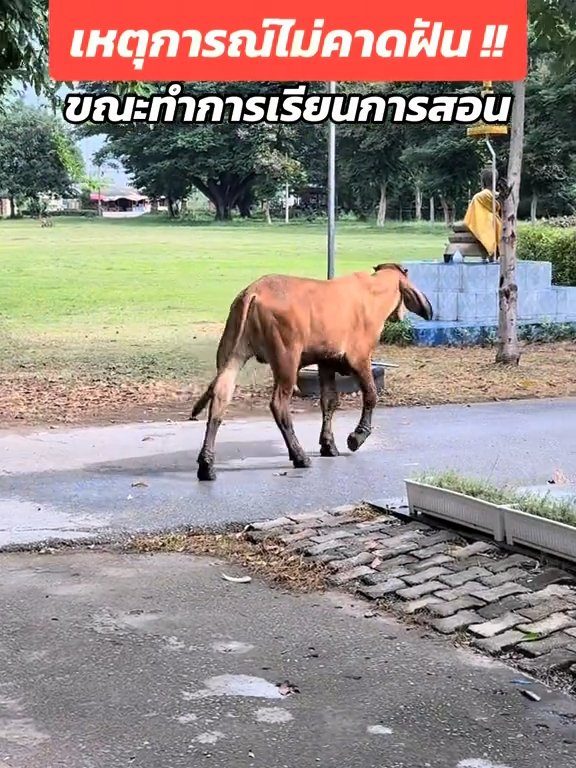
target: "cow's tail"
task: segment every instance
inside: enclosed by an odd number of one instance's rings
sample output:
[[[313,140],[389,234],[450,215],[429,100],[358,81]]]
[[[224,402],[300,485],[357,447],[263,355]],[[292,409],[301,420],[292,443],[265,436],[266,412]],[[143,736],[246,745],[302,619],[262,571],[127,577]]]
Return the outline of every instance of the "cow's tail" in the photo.
[[[190,420],[195,420],[208,404],[212,398],[215,385],[220,375],[226,368],[228,364],[237,355],[244,333],[250,309],[256,297],[255,293],[245,291],[236,298],[231,307],[224,331],[220,340],[217,352],[217,374],[197,401],[192,410]]]

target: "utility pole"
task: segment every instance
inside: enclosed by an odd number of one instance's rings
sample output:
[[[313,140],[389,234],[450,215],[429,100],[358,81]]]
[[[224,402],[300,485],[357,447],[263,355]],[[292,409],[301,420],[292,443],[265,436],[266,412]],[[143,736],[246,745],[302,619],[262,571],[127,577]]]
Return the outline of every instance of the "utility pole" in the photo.
[[[102,166],[101,164],[97,167],[98,169],[98,216],[101,217],[102,215],[102,201],[101,197],[102,177]]]
[[[335,240],[336,206],[336,130],[334,122],[330,120],[329,124],[328,143],[328,233],[327,245],[328,247],[327,258],[327,275],[328,279],[333,279],[335,271]],[[330,80],[329,85],[329,94],[332,95],[336,93],[336,82]]]
[[[286,182],[285,187],[285,223],[289,225],[290,216],[289,195],[290,189],[289,182]]]

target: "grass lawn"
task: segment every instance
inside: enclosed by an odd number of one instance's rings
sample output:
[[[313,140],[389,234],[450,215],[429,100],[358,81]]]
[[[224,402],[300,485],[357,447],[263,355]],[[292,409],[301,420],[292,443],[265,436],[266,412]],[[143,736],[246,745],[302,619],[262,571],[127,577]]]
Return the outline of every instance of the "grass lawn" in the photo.
[[[113,404],[121,414],[132,404],[174,404],[186,387],[198,388],[212,375],[217,338],[233,298],[239,290],[263,273],[278,272],[324,277],[326,258],[325,224],[297,223],[288,225],[243,222],[224,225],[170,222],[162,217],[135,220],[77,219],[56,218],[53,228],[41,228],[37,221],[0,221],[0,421],[79,421]],[[490,350],[385,350],[385,356],[402,364],[391,380],[394,403],[440,402],[501,397],[576,393],[573,350],[558,346],[555,352],[534,353],[529,370],[504,371],[491,365],[493,354]],[[337,229],[337,274],[367,269],[378,262],[441,259],[448,233],[443,225],[390,224],[383,229],[343,221]],[[257,391],[263,380],[262,367],[248,366],[240,381],[245,390]]]
[[[36,221],[0,222],[1,263],[0,304],[4,321],[21,332],[29,330],[66,335],[75,328],[95,332],[95,326],[120,326],[148,337],[149,332],[170,334],[170,329],[201,323],[223,323],[230,303],[240,289],[262,274],[276,271],[324,278],[326,261],[325,226],[300,224],[269,226],[265,224],[203,225],[170,224],[165,218],[116,221],[101,219],[82,220],[59,218],[52,229],[42,229]],[[340,274],[357,270],[368,270],[377,262],[441,258],[447,231],[441,226],[393,226],[383,229],[346,223],[339,227],[337,269]]]
[[[269,226],[264,223],[241,223],[228,225],[171,223],[162,216],[133,220],[56,218],[54,228],[41,228],[36,220],[0,221],[0,366],[7,367],[103,372],[110,368],[114,374],[197,376],[202,367],[213,365],[215,337],[237,292],[260,275],[270,272],[284,272],[321,277],[325,274],[325,225],[298,224]],[[441,258],[447,234],[442,226],[391,225],[388,229],[344,223],[338,229],[337,273],[367,269],[385,260]]]

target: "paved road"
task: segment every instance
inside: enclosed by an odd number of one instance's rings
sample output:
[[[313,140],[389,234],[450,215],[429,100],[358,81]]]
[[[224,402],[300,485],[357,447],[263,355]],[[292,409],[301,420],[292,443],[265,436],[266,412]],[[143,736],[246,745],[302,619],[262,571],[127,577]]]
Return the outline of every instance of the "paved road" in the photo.
[[[199,484],[195,478],[196,457],[203,435],[204,423],[141,424],[80,429],[58,429],[18,434],[0,433],[0,547],[23,545],[50,539],[112,538],[126,532],[158,530],[187,525],[214,525],[251,521],[324,506],[402,496],[404,478],[424,471],[451,468],[497,481],[510,481],[525,485],[544,484],[556,469],[576,477],[576,399],[424,408],[399,408],[378,410],[375,433],[356,455],[344,454],[337,459],[315,458],[311,470],[292,470],[277,429],[270,419],[228,422],[221,430],[218,445],[219,478],[214,484]],[[320,417],[298,416],[296,428],[306,449],[316,454]],[[337,438],[342,451],[357,414],[337,413]]]
[[[530,768],[574,768],[576,756],[576,702],[533,681],[527,686],[542,697],[538,703],[525,698],[515,670],[455,647],[417,627],[399,625],[389,618],[364,618],[366,607],[349,596],[284,594],[255,581],[243,586],[222,581],[223,564],[183,555],[128,555],[81,551],[51,555],[1,554],[0,605],[0,763],[11,768],[188,768],[206,765],[216,768]],[[301,693],[283,698],[275,685],[288,679]]]

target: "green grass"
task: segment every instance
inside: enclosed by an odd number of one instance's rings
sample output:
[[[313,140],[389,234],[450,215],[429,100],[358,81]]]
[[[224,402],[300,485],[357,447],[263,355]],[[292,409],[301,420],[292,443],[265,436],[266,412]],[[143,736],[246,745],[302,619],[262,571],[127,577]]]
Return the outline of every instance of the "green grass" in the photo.
[[[95,320],[140,324],[152,314],[164,323],[182,317],[187,322],[222,322],[235,294],[253,279],[268,272],[286,272],[323,278],[325,271],[325,228],[320,225],[268,226],[264,224],[227,226],[180,226],[158,219],[133,221],[77,220],[61,218],[52,229],[41,229],[36,221],[0,222],[2,280],[0,284],[0,304],[4,317],[20,326],[44,328],[73,321],[89,325]],[[365,226],[341,225],[338,241],[338,273],[369,268],[378,261],[441,258],[445,237],[443,228],[392,227],[382,230]]]
[[[441,488],[447,489],[492,503],[511,507],[530,514],[571,525],[576,527],[576,507],[568,501],[562,501],[546,496],[542,497],[534,494],[519,492],[513,489],[499,487],[482,480],[463,477],[452,471],[419,477],[419,481]]]
[[[154,377],[161,367],[181,366],[182,355],[188,359],[183,372],[193,374],[198,361],[213,360],[216,324],[223,323],[235,294],[254,279],[271,271],[317,277],[325,276],[326,250],[325,224],[267,225],[263,223],[240,222],[226,225],[173,223],[159,216],[133,220],[56,218],[53,228],[41,228],[37,220],[0,221],[0,366],[29,369],[74,366],[74,361],[98,370],[112,361],[114,371],[127,374],[135,365]],[[447,235],[443,225],[390,225],[382,229],[344,222],[337,229],[337,274],[367,269],[380,262],[441,258]]]

